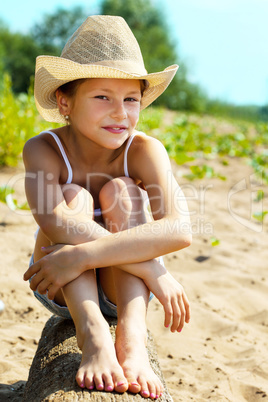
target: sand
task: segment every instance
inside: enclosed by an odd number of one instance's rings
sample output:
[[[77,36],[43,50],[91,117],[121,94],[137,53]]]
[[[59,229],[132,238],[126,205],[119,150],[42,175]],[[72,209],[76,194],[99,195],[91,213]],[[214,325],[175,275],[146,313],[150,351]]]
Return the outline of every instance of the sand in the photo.
[[[268,247],[268,218],[262,224],[251,218],[253,213],[261,209],[261,204],[254,201],[258,189],[263,189],[266,195],[262,207],[268,211],[267,201],[268,189],[256,178],[251,169],[242,159],[228,159],[228,166],[224,166],[218,161],[209,161],[216,171],[225,175],[228,180],[204,179],[191,182],[181,176],[188,172],[187,168],[174,166],[174,171],[186,195],[192,216],[193,243],[190,248],[165,256],[166,267],[184,287],[190,300],[192,314],[191,321],[180,334],[171,334],[163,325],[163,309],[156,299],[151,302],[148,314],[148,326],[153,334],[161,367],[168,387],[174,401],[262,401],[268,400],[268,280],[267,275]],[[1,262],[1,277],[0,298],[5,304],[5,310],[0,316],[0,400],[19,400],[35,353],[42,329],[50,314],[35,299],[22,277],[27,267],[34,243],[33,235],[36,225],[29,213],[12,211],[4,204],[0,202]],[[24,200],[22,169],[0,169],[0,186],[8,183],[14,185],[19,203]],[[213,247],[211,243],[212,236],[219,240],[219,244]]]

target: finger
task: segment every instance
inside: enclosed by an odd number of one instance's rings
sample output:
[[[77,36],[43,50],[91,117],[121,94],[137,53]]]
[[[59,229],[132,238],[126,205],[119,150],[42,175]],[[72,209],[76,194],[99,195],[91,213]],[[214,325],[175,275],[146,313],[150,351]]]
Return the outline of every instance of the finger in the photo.
[[[178,303],[180,311],[180,320],[179,325],[177,329],[178,332],[181,332],[185,323],[185,320],[186,312],[184,304],[183,299],[182,297],[179,297]]]
[[[39,271],[38,273],[34,275],[30,282],[30,288],[34,291],[36,291],[39,285],[43,279],[43,277],[41,273]]]
[[[176,299],[172,300],[173,315],[173,319],[171,329],[170,327],[171,332],[175,332],[176,331],[180,328],[181,322],[181,310],[179,305],[177,299]]]
[[[167,328],[170,326],[172,318],[172,313],[173,313],[171,304],[169,301],[167,302],[163,305],[165,314],[164,326]]]
[[[41,267],[40,268],[40,263],[38,260],[36,263],[32,264],[24,274],[23,278],[26,282],[28,280],[35,274],[39,271]]]
[[[190,308],[190,304],[188,299],[184,291],[182,296],[185,308],[186,315],[185,316],[185,322],[188,323],[190,322],[190,314],[191,316]]]
[[[56,250],[57,246],[58,245],[50,245],[52,246],[42,247],[41,246],[41,251],[45,254],[49,254]]]
[[[56,295],[56,294],[60,288],[58,286],[54,285],[50,285],[50,287],[49,287],[47,295],[48,299],[53,300],[54,300],[54,299]]]
[[[37,289],[40,294],[45,294],[49,288],[49,287],[51,284],[51,282],[49,280],[45,279],[41,281],[38,286]]]

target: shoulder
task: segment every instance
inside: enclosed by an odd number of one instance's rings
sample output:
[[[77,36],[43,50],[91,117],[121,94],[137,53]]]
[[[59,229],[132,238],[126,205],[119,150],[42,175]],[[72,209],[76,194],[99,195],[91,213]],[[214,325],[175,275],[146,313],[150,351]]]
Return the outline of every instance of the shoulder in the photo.
[[[43,133],[43,132],[39,134],[33,137],[32,137],[25,143],[23,151],[26,152],[28,152],[36,148],[37,148],[46,142],[45,140],[46,136],[46,133]]]
[[[25,144],[23,150],[23,158],[24,160],[33,159],[36,157],[40,157],[43,153],[44,151],[48,151],[50,148],[52,151],[52,148],[47,137],[50,135],[45,133],[40,133],[40,134],[29,139]]]
[[[29,139],[25,144],[23,150],[23,160],[26,168],[44,167],[43,168],[47,165],[59,160],[59,157],[55,147],[55,142],[51,135],[46,132],[43,132],[38,135]]]
[[[134,177],[138,178],[143,170],[144,169],[151,169],[155,170],[159,168],[164,169],[170,169],[170,163],[168,155],[166,150],[163,144],[157,139],[153,137],[146,135],[145,133],[136,131],[135,136],[129,149],[128,162],[130,174],[132,172]]]
[[[149,136],[142,132],[137,131],[129,151],[131,155],[137,157],[135,158],[144,157],[149,158],[153,160],[159,158],[157,157],[168,158],[167,152],[163,144],[157,139],[153,137]]]

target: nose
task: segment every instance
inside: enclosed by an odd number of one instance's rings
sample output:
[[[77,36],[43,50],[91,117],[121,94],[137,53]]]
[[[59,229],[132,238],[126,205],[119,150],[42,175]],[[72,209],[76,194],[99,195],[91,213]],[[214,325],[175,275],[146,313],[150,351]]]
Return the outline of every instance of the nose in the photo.
[[[126,108],[125,110],[125,105],[123,101],[118,101],[114,103],[113,108],[111,112],[111,117],[116,120],[121,121],[125,119],[126,119],[127,115]]]

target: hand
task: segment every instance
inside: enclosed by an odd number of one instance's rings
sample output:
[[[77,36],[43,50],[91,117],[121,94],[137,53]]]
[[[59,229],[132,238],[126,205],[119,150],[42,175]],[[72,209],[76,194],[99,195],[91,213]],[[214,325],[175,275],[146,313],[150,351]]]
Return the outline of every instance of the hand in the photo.
[[[79,268],[79,257],[76,251],[76,246],[68,245],[56,245],[42,248],[42,250],[46,255],[28,268],[23,277],[25,281],[29,280],[34,275],[29,286],[33,291],[37,290],[41,294],[45,294],[48,290],[48,298],[52,300],[55,298],[57,291],[68,283],[77,278],[83,271]]]
[[[189,323],[190,319],[190,307],[188,299],[182,285],[176,281],[170,273],[161,265],[158,263],[157,269],[151,267],[149,276],[148,273],[144,281],[147,286],[157,298],[163,306],[165,314],[165,319],[164,324],[167,329],[172,322],[171,328],[171,332],[181,332],[182,329],[185,323]]]

